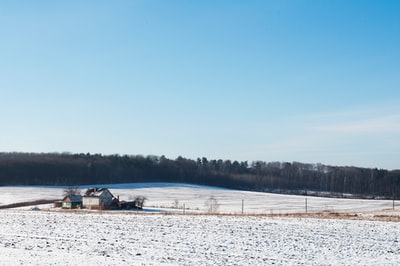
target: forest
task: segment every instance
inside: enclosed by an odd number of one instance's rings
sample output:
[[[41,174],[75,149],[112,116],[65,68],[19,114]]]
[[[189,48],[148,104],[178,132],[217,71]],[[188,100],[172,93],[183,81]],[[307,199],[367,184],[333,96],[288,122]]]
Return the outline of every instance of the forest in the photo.
[[[119,155],[53,153],[0,153],[0,185],[5,186],[22,185],[71,186],[91,184],[105,184],[147,182],[175,182],[214,186],[244,190],[279,193],[317,195],[339,197],[400,199],[400,170],[390,170],[371,168],[364,168],[349,166],[331,166],[318,163],[314,164],[295,162],[270,162],[256,161],[252,162],[208,159],[204,157],[195,159],[184,158],[180,156],[175,159],[169,159],[164,156]]]

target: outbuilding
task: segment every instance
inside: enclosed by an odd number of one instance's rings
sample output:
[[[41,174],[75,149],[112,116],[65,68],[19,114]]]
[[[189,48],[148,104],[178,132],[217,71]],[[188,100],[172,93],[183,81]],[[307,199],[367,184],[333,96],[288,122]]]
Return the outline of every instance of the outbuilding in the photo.
[[[78,195],[67,195],[69,196],[65,196],[62,201],[62,208],[67,209],[72,209],[81,208],[82,206],[82,196]]]

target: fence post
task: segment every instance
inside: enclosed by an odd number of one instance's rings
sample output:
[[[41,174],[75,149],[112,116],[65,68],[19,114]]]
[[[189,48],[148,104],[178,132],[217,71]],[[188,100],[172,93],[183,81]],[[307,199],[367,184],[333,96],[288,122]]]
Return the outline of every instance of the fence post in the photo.
[[[305,197],[305,212],[306,214],[308,210],[307,201],[307,197]]]

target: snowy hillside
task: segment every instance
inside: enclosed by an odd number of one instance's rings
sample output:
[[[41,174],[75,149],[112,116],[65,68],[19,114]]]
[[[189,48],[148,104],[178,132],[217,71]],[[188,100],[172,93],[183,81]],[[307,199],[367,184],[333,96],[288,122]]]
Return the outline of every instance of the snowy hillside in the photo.
[[[393,208],[393,202],[389,200],[363,200],[297,196],[233,190],[202,186],[184,184],[166,183],[135,183],[131,184],[127,184],[99,185],[109,188],[115,197],[119,196],[121,200],[128,200],[136,196],[144,196],[148,199],[145,204],[145,209],[150,210],[156,210],[183,211],[183,206],[187,212],[208,212],[210,207],[210,198],[214,198],[214,211],[220,213],[242,213],[242,209],[245,214],[303,212],[308,211],[360,211],[385,210]],[[0,187],[0,205],[40,199],[62,199],[64,188],[60,187]],[[90,186],[81,186],[82,192]]]

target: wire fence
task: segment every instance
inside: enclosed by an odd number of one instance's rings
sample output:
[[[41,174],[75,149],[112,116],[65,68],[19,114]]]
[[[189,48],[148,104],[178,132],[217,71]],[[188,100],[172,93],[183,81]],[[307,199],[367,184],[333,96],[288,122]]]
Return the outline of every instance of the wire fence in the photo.
[[[182,199],[167,203],[149,204],[148,207],[162,209],[166,211],[170,211],[182,213],[200,213],[255,214],[272,214],[295,213],[330,212],[359,212],[391,210],[400,210],[400,202],[393,200],[377,200],[330,198],[325,198],[305,196],[304,197],[298,196],[289,197],[285,200],[257,201],[253,199],[223,199],[212,196],[204,200],[186,200]]]

